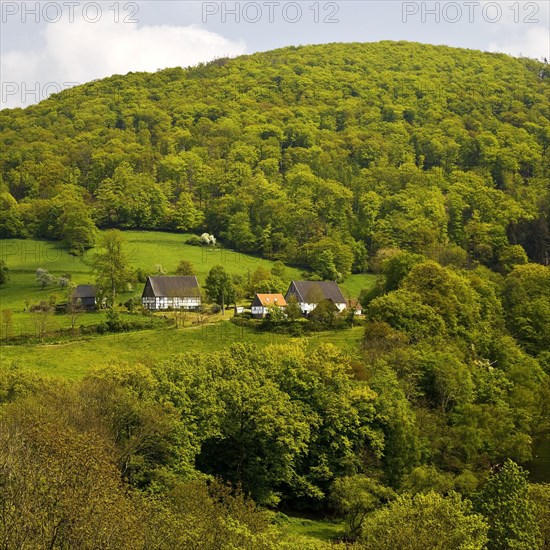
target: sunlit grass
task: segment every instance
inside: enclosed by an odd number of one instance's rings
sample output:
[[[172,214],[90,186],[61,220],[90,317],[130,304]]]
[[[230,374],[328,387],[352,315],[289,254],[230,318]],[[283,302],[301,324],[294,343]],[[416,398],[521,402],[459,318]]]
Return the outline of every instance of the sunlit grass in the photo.
[[[190,327],[195,314],[189,314],[186,329],[165,328],[112,335],[95,335],[86,339],[71,341],[60,339],[59,343],[8,345],[0,348],[0,363],[6,364],[14,361],[33,369],[70,378],[82,377],[93,365],[104,365],[116,360],[137,361],[149,361],[162,359],[174,354],[189,351],[209,352],[220,349],[233,342],[249,342],[264,345],[286,341],[290,336],[256,332],[224,322],[216,323],[222,319],[221,315],[209,317],[209,325],[202,327]],[[0,241],[0,258],[5,260],[9,268],[10,279],[0,290],[0,308],[13,310],[12,335],[36,335],[37,315],[26,311],[28,305],[43,300],[48,301],[53,294],[58,302],[66,300],[65,291],[58,286],[50,286],[42,290],[35,281],[36,268],[46,269],[56,277],[69,273],[75,284],[93,284],[94,277],[91,267],[92,250],[80,257],[72,256],[57,243],[49,241],[12,239]],[[229,273],[246,275],[260,266],[270,270],[274,262],[225,249],[206,249],[184,244],[189,235],[160,232],[126,231],[127,251],[130,266],[150,272],[159,264],[170,274],[174,274],[177,265],[182,258],[193,263],[200,282],[204,284],[208,272],[214,265],[221,264]],[[307,338],[312,345],[327,341],[349,350],[354,350],[361,335],[356,329],[349,331],[316,334]],[[341,287],[345,297],[356,297],[362,288],[370,286],[375,278],[371,275],[352,275]],[[105,312],[81,313],[76,320],[76,327],[100,324],[105,318]],[[70,315],[56,315],[48,317],[48,328],[51,333],[71,326]],[[120,301],[141,295],[143,284],[136,284],[133,291],[120,295]],[[294,267],[287,267],[286,280],[302,278],[303,271]],[[226,320],[233,312],[227,311]]]
[[[93,366],[102,366],[119,361],[152,363],[166,359],[176,354],[192,351],[200,353],[209,353],[220,350],[234,343],[247,343],[263,346],[297,340],[291,336],[266,332],[257,332],[245,327],[239,327],[228,321],[221,321],[201,326],[188,326],[184,328],[163,328],[124,333],[98,335],[84,339],[48,344],[5,345],[0,348],[0,363],[5,366],[12,363],[44,373],[73,379],[82,377]],[[324,332],[305,337],[305,341],[313,348],[323,343],[331,343],[348,351],[357,351],[362,332],[361,326],[352,329],[336,332]]]

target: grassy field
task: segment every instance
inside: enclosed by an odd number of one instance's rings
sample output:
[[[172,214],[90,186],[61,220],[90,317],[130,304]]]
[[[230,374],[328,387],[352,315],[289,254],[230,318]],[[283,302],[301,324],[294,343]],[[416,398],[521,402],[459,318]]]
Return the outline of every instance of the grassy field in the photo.
[[[0,258],[6,261],[10,271],[10,281],[0,291],[1,307],[8,307],[22,312],[27,298],[35,302],[47,298],[51,294],[63,295],[59,288],[51,287],[42,290],[35,284],[35,272],[38,267],[46,269],[56,277],[69,272],[74,282],[78,284],[94,283],[94,278],[91,268],[91,259],[95,250],[90,250],[81,257],[72,256],[56,242],[35,240],[5,239],[0,241]],[[222,248],[214,249],[192,246],[184,244],[189,235],[159,232],[128,231],[124,232],[127,242],[127,254],[130,267],[153,271],[157,264],[161,264],[168,274],[173,274],[179,261],[183,259],[189,260],[194,266],[200,282],[204,284],[208,272],[215,265],[221,264],[229,273],[244,275],[260,266],[270,269],[274,263],[268,260]],[[362,288],[372,285],[374,277],[368,274],[351,275],[341,286],[346,297],[356,298]],[[301,278],[302,270],[292,267],[287,267],[286,277],[288,281]],[[142,285],[136,285],[134,295],[141,294]]]
[[[341,522],[334,522],[326,520],[314,520],[295,517],[290,517],[283,514],[278,514],[277,522],[283,533],[286,540],[296,544],[296,548],[331,548],[330,542],[337,540],[344,535],[345,529],[345,525]],[[321,543],[327,543],[326,545]]]
[[[115,360],[146,361],[162,359],[187,350],[197,350],[204,353],[221,348],[233,341],[254,342],[264,345],[270,342],[288,341],[288,336],[261,334],[222,321],[199,328],[191,327],[183,329],[167,328],[91,337],[87,339],[46,344],[6,345],[0,349],[0,361],[4,364],[15,361],[24,366],[51,374],[75,378],[82,376],[92,365],[103,365]],[[13,310],[13,335],[36,335],[37,314],[25,312],[28,303],[36,303],[55,295],[58,301],[65,301],[64,291],[58,286],[47,287],[42,291],[35,281],[36,268],[47,269],[54,277],[70,273],[73,282],[79,284],[94,283],[91,267],[92,250],[80,257],[73,257],[57,243],[47,240],[0,240],[0,258],[6,261],[11,279],[0,290],[0,308]],[[126,231],[125,235],[130,266],[150,271],[159,263],[169,274],[173,274],[179,261],[184,258],[192,262],[203,285],[210,268],[220,263],[230,273],[246,274],[260,266],[270,269],[274,262],[225,249],[207,249],[184,244],[189,235],[158,232]],[[324,333],[307,338],[311,345],[323,341],[330,341],[342,347],[355,348],[361,334],[355,330],[336,333]],[[353,275],[340,286],[346,296],[356,297],[361,289],[371,285],[374,279],[373,275]],[[76,326],[96,325],[105,320],[105,312],[79,314]],[[53,332],[70,326],[71,320],[69,315],[52,315],[48,320],[48,331]],[[287,266],[286,280],[301,278],[302,270]],[[133,291],[121,296],[121,301],[141,294],[143,284],[137,284]]]
[[[74,282],[78,284],[93,284],[94,278],[91,268],[91,259],[94,253],[93,248],[80,257],[72,256],[57,243],[48,241],[12,239],[14,240],[0,240],[0,258],[5,260],[10,270],[10,281],[0,291],[1,306],[22,310],[26,298],[35,301],[46,299],[51,294],[61,294],[60,288],[50,287],[42,290],[35,284],[35,273],[37,268],[47,269],[52,275],[59,276],[65,273],[70,273]],[[258,258],[224,249],[210,249],[183,244],[189,235],[157,232],[128,231],[124,233],[127,243],[126,251],[130,267],[152,272],[157,264],[161,264],[168,274],[173,274],[180,259],[188,259],[194,266],[200,282],[204,282],[209,271],[214,265],[221,264],[230,273],[246,274],[248,270],[253,271],[260,265],[270,270],[273,264],[268,260]],[[288,278],[300,278],[300,271],[293,268],[287,268]],[[138,284],[133,294],[141,294],[142,285]]]
[[[86,339],[49,344],[6,345],[0,346],[0,363],[5,366],[14,363],[24,368],[35,370],[44,374],[75,379],[82,377],[92,366],[104,366],[118,361],[139,362],[149,363],[166,359],[175,354],[193,351],[204,353],[220,350],[233,343],[254,343],[262,346],[274,343],[281,343],[296,340],[286,335],[281,335],[270,333],[258,333],[243,327],[238,327],[228,321],[220,321],[200,327],[172,328],[125,333],[107,334]],[[322,332],[305,338],[307,344],[314,347],[323,342],[329,342],[349,351],[357,350],[362,334],[362,327],[354,327],[353,329],[339,332]]]

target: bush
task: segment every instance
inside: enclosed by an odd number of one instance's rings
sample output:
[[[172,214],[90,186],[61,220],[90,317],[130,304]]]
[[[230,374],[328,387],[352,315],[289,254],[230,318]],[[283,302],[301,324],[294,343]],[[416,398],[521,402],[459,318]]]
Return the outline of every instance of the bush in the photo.
[[[124,306],[129,312],[133,312],[141,303],[141,301],[139,297],[129,298],[125,303],[124,301]]]
[[[202,245],[209,246],[215,246],[216,244],[216,238],[212,235],[205,232],[200,237],[200,241]]]
[[[259,327],[258,323],[254,320],[249,317],[248,318],[244,316],[240,316],[236,317],[233,317],[229,320],[235,325],[249,328],[258,329]]]
[[[123,321],[120,317],[119,313],[116,309],[112,308],[107,311],[107,320],[105,324],[108,331],[113,332],[119,332],[129,329],[128,324]]]
[[[5,261],[4,260],[0,260],[0,285],[5,284],[9,279],[8,271],[9,271]]]
[[[55,308],[55,313],[58,314],[65,314],[67,313],[69,308],[69,304],[66,302],[62,302],[64,303],[56,303]]]
[[[44,301],[46,300],[42,300],[36,304],[33,304],[28,308],[30,312],[46,312],[51,311],[52,307],[49,302]]]
[[[216,304],[215,304],[211,306],[210,310],[212,314],[216,314],[221,312],[222,309],[220,305]]]
[[[202,243],[200,238],[198,236],[194,235],[190,236],[185,242],[185,244],[195,246],[202,246],[203,243]]]
[[[153,311],[149,309],[142,306],[139,306],[138,310],[143,316],[148,317],[152,317],[153,315]]]
[[[135,271],[135,278],[137,282],[141,283],[145,283],[147,280],[148,275],[146,271],[145,270],[141,268],[137,268]]]

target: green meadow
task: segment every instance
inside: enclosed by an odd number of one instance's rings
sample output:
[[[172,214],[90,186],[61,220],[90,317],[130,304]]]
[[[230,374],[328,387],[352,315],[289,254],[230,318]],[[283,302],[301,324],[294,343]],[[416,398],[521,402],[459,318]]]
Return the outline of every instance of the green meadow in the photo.
[[[0,291],[0,302],[2,307],[22,311],[25,306],[25,300],[37,301],[47,299],[50,294],[63,295],[58,287],[51,287],[41,290],[35,282],[35,273],[37,268],[46,269],[56,277],[68,272],[76,284],[94,283],[94,278],[91,267],[91,259],[94,253],[93,248],[81,256],[72,256],[57,242],[40,240],[2,239],[0,243],[0,258],[6,261],[10,271],[10,280]],[[231,274],[246,274],[261,266],[269,270],[273,265],[272,261],[224,248],[207,248],[188,245],[184,242],[191,235],[160,232],[124,231],[127,244],[127,255],[130,266],[152,272],[159,264],[170,274],[174,274],[177,265],[181,259],[188,259],[194,266],[200,281],[203,285],[210,269],[215,265],[221,265]],[[374,277],[369,274],[352,275],[340,285],[346,297],[356,298],[360,291],[373,283]],[[294,267],[287,266],[285,280],[302,278],[304,271]],[[142,285],[138,284],[131,295],[141,295]]]
[[[25,298],[35,301],[47,298],[52,293],[61,293],[58,288],[51,287],[41,290],[35,282],[35,273],[37,268],[46,269],[55,276],[70,273],[74,282],[78,284],[93,284],[94,278],[91,267],[91,260],[95,249],[88,250],[83,256],[72,256],[57,242],[38,240],[5,239],[0,241],[0,258],[5,260],[10,270],[10,281],[1,290],[0,298],[3,306],[23,310]],[[231,274],[237,273],[244,274],[261,266],[269,269],[274,265],[271,261],[221,248],[204,248],[185,244],[185,240],[191,235],[159,232],[128,231],[124,232],[127,243],[126,251],[130,267],[153,271],[157,265],[161,265],[169,274],[173,274],[179,261],[184,258],[193,263],[199,279],[203,284],[210,269],[215,265],[221,264]],[[301,270],[288,267],[287,272],[288,279],[301,277]],[[137,284],[133,295],[141,294],[142,284]]]
[[[205,353],[220,349],[234,342],[257,343],[261,345],[286,341],[290,336],[256,332],[227,322],[232,313],[228,312],[224,320],[218,315],[208,319],[208,325],[196,326],[194,314],[189,314],[185,328],[166,327],[135,332],[87,336],[72,340],[68,337],[60,338],[57,342],[47,339],[42,343],[29,343],[22,345],[3,345],[0,350],[0,362],[5,365],[14,363],[50,374],[73,379],[81,377],[93,366],[104,365],[114,361],[147,362],[167,358],[173,354],[194,351]],[[37,315],[26,311],[27,306],[55,295],[58,301],[64,301],[64,292],[59,286],[51,285],[42,290],[35,281],[36,268],[46,269],[56,277],[69,273],[75,284],[93,284],[94,278],[91,266],[92,250],[79,257],[72,256],[57,243],[52,241],[11,239],[0,241],[0,257],[8,264],[10,279],[0,290],[0,308],[13,310],[13,335],[31,335],[36,333]],[[125,231],[129,266],[152,272],[159,263],[168,274],[173,274],[180,259],[191,260],[202,285],[211,267],[220,264],[230,273],[245,275],[260,266],[269,269],[274,265],[271,261],[225,249],[210,249],[184,244],[189,235],[160,232]],[[349,331],[317,334],[306,338],[308,345],[316,345],[321,341],[331,342],[343,348],[355,349],[362,333],[357,328]],[[352,275],[341,286],[345,297],[357,297],[361,289],[371,285],[374,279],[373,275]],[[71,327],[70,315],[57,314],[48,317],[48,331],[53,332]],[[97,325],[105,319],[104,311],[79,314],[75,326]],[[285,277],[287,281],[303,277],[303,271],[288,265]],[[143,285],[137,283],[132,291],[121,295],[121,301],[141,294]],[[127,314],[128,319],[137,316]]]
[[[60,376],[70,379],[76,379],[85,375],[90,368],[106,365],[121,361],[149,363],[166,359],[176,354],[188,352],[209,353],[220,350],[234,343],[256,344],[261,346],[286,342],[297,339],[285,335],[263,332],[258,332],[242,327],[238,327],[226,320],[201,326],[189,326],[185,328],[169,328],[100,335],[78,340],[55,343],[16,345],[3,345],[0,349],[0,358],[4,366],[14,364],[23,368],[29,368],[48,375]],[[317,333],[304,339],[308,346],[314,347],[324,342],[331,343],[349,351],[357,350],[362,333],[361,326],[346,331]]]
[[[296,548],[313,548],[317,549],[330,548],[331,541],[335,541],[341,538],[345,535],[345,524],[342,522],[334,522],[329,520],[317,519],[314,520],[305,518],[295,517],[290,517],[283,514],[278,514],[277,523],[283,533],[287,543],[293,543]]]

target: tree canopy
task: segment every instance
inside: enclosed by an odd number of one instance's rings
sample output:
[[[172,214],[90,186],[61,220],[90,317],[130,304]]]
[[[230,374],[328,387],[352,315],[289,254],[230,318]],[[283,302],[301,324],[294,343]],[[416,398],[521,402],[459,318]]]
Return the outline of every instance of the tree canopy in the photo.
[[[547,99],[549,81],[547,65],[530,59],[515,59],[506,55],[404,42],[386,42],[292,47],[190,67],[115,76],[64,91],[26,109],[5,109],[0,116],[0,236],[54,237],[78,253],[94,243],[94,223],[101,228],[163,229],[214,233],[235,249],[308,265],[322,277],[336,279],[366,268],[366,255],[391,246],[437,258],[464,257],[507,272],[526,261],[548,262],[549,225],[548,148],[550,141]]]

